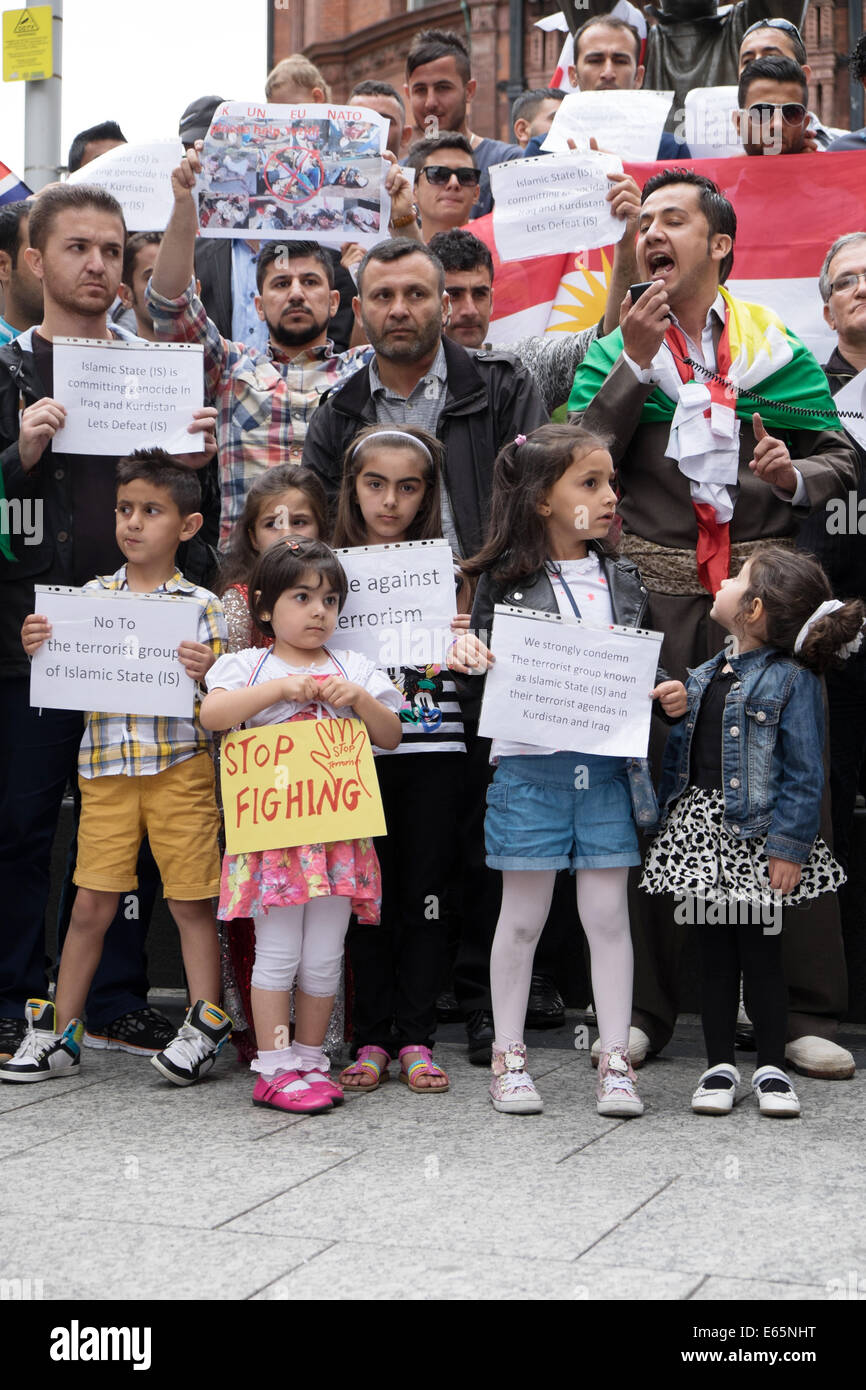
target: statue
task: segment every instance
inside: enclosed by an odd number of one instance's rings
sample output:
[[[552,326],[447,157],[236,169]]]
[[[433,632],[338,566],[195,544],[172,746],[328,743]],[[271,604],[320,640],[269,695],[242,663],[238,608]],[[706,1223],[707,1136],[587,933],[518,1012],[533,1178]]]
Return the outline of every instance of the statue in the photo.
[[[673,131],[677,121],[677,111],[683,108],[687,92],[693,88],[738,84],[739,50],[745,31],[762,19],[785,19],[802,29],[809,0],[742,0],[719,10],[715,0],[662,0],[661,9],[649,4],[644,10],[656,23],[649,27],[646,46],[644,89],[673,90],[675,94],[665,129]],[[607,0],[562,0],[562,9],[573,35],[589,18],[600,18],[613,8]]]

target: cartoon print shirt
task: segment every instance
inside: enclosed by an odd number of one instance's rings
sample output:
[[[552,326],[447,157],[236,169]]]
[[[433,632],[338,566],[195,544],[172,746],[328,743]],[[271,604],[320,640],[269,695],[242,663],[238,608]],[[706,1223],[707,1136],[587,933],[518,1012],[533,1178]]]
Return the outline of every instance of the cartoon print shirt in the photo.
[[[377,757],[403,753],[466,752],[462,715],[453,678],[445,666],[429,665],[421,667],[407,667],[389,668],[388,674],[402,697],[402,703],[397,712],[403,727],[403,739],[394,750],[373,749]]]

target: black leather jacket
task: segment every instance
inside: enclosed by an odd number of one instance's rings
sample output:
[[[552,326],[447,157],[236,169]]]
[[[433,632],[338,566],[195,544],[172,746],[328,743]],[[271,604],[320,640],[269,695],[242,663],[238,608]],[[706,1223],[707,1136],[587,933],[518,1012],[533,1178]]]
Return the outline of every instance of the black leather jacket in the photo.
[[[543,570],[524,581],[509,585],[497,584],[487,573],[480,578],[472,610],[471,629],[488,645],[493,622],[495,605],[500,604],[559,614],[559,606],[547,571]],[[590,541],[589,546],[599,554],[603,573],[608,585],[614,620],[620,626],[640,628],[646,613],[648,596],[637,568],[630,559],[609,555],[600,544]],[[636,821],[642,830],[652,830],[659,816],[648,760],[626,759]],[[477,720],[483,689],[483,677],[458,677],[457,681],[466,717]],[[653,711],[668,724],[674,722],[655,701]],[[656,673],[656,684],[670,678],[660,665]]]

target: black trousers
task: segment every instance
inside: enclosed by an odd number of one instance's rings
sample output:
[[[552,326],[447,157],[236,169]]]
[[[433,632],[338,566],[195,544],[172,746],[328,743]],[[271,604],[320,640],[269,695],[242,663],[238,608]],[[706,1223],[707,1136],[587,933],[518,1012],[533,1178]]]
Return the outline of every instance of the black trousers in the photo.
[[[352,922],[347,940],[353,976],[353,1055],[364,1045],[377,1045],[392,1055],[412,1043],[432,1047],[436,1019],[435,1000],[445,983],[449,962],[449,881],[454,871],[466,757],[459,753],[415,753],[377,757],[376,764],[389,833],[375,841],[382,874],[383,895],[380,925],[372,926]]]

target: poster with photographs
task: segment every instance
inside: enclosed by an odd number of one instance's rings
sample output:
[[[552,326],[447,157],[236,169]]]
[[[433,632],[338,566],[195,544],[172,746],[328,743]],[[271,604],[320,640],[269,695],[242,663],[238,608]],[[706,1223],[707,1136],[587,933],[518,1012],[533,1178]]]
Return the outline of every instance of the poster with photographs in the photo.
[[[388,165],[381,157],[386,147],[388,121],[371,110],[322,104],[257,106],[229,101],[217,108],[201,152],[202,172],[197,187],[200,233],[203,237],[311,240],[338,247],[348,241],[369,247],[387,237],[391,202],[383,187]]]

